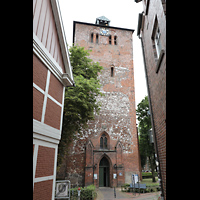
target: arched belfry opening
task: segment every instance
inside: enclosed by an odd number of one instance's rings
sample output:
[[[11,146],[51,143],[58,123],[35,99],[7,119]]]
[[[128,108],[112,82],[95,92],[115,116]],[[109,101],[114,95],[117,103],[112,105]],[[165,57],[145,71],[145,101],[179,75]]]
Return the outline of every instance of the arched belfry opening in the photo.
[[[110,167],[108,159],[104,156],[101,160],[99,164],[99,187],[109,187],[110,183]]]

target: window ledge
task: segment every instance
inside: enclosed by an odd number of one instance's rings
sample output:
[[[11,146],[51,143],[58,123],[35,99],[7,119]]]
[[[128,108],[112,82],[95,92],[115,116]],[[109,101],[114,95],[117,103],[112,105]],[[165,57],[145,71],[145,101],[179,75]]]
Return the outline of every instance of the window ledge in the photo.
[[[157,63],[156,68],[156,73],[158,73],[159,69],[160,69],[161,63],[165,53],[166,52],[162,49],[161,51],[158,59],[156,59]]]
[[[99,149],[95,150],[92,151],[96,152],[116,152],[116,150],[102,149]]]

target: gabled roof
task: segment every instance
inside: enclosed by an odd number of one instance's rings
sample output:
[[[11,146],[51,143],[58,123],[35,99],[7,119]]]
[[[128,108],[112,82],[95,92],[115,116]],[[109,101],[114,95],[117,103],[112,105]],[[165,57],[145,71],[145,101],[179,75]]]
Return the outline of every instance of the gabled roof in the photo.
[[[61,50],[63,58],[65,69],[67,74],[66,76],[67,80],[69,77],[69,81],[73,83],[74,85],[74,81],[73,76],[71,63],[69,57],[69,51],[67,46],[67,42],[66,39],[63,25],[62,18],[59,5],[58,0],[51,0],[52,8],[55,20],[55,22],[58,34],[60,46],[61,46]]]
[[[87,141],[85,146],[87,147],[90,143],[92,146],[93,149],[94,147],[94,146],[91,140],[92,139],[88,139],[88,141]]]
[[[52,71],[54,73],[64,86],[74,86],[74,81],[73,77],[72,68],[69,57],[69,52],[66,39],[60,10],[58,0],[46,0],[42,1],[38,0],[33,2],[33,51]]]

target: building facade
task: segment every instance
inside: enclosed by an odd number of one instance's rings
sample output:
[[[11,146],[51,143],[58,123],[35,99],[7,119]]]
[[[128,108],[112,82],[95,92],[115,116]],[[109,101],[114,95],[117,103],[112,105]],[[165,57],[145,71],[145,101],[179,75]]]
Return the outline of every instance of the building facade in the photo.
[[[99,62],[103,68],[102,72],[98,77],[102,85],[101,92],[105,95],[96,99],[102,103],[100,114],[95,116],[95,120],[89,121],[88,125],[88,129],[83,131],[83,135],[78,140],[74,140],[71,145],[69,154],[66,160],[65,178],[70,180],[74,184],[86,185],[94,184],[98,187],[114,187],[122,185],[124,183],[131,183],[131,175],[139,172],[138,139],[137,135],[136,124],[135,97],[134,80],[132,35],[135,30],[110,26],[110,20],[103,16],[96,19],[96,24],[74,21],[73,28],[73,44],[84,47],[88,50],[92,50],[89,57],[95,62]]]
[[[55,193],[56,168],[57,164],[57,152],[58,146],[61,136],[62,122],[62,118],[64,102],[64,94],[66,86],[73,86],[73,78],[66,41],[65,39],[58,2],[57,0],[34,0],[33,3],[33,200],[47,200],[54,199]]]
[[[146,76],[151,116],[152,126],[152,130],[154,138],[154,144],[156,152],[158,171],[162,192],[162,198],[166,200],[166,0],[139,0],[135,0],[135,2],[140,2],[142,1],[144,10],[143,12],[139,14],[138,23],[137,34],[141,40],[142,45]]]

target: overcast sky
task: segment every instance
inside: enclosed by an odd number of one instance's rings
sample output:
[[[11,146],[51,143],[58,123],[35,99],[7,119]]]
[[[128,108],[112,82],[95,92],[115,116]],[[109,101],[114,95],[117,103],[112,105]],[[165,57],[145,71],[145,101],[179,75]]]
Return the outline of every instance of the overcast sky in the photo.
[[[107,17],[111,21],[110,26],[132,29],[135,30],[133,34],[133,51],[134,73],[135,87],[135,91],[136,109],[138,104],[147,94],[146,81],[145,77],[143,59],[142,55],[141,42],[137,35],[138,14],[143,11],[143,7],[142,2],[136,4],[134,0],[103,0],[99,1],[89,0],[59,0],[59,3],[66,37],[68,45],[71,46],[72,44],[73,25],[73,21],[78,21],[90,23],[95,23],[97,17],[103,16]]]

